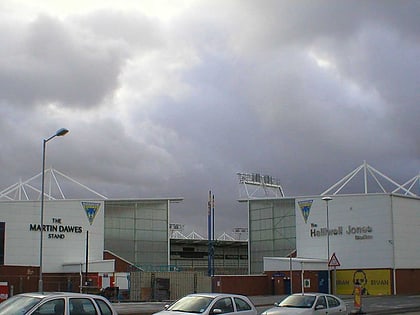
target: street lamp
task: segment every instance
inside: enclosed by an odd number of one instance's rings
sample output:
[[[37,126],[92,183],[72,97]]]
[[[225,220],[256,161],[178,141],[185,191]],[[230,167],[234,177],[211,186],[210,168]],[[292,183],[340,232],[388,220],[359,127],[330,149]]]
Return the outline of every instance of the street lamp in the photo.
[[[40,222],[40,242],[39,247],[40,245],[39,252],[39,281],[38,288],[39,292],[43,292],[43,280],[42,276],[43,256],[43,234],[44,212],[44,191],[45,169],[45,160],[46,146],[47,142],[54,138],[58,136],[63,136],[70,131],[64,128],[60,128],[62,129],[57,130],[55,134],[48,138],[43,140],[42,163],[42,171],[41,178],[42,176],[41,182],[42,180],[41,187],[41,199]]]
[[[330,233],[329,228],[329,209],[328,205],[332,198],[328,196],[322,198],[326,203],[326,219],[327,237],[327,258],[328,264],[329,264],[330,256],[330,250],[329,237]],[[328,291],[329,295],[331,293],[330,284],[330,279],[329,266],[328,267]]]

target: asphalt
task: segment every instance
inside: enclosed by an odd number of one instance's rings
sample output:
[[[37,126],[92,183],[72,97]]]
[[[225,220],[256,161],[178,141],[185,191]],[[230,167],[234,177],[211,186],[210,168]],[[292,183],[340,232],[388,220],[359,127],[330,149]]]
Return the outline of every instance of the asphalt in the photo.
[[[420,311],[420,295],[409,295],[405,296],[374,296],[362,297],[362,307],[361,312],[357,313],[354,304],[353,296],[339,296],[346,302],[348,314],[392,314],[404,314],[404,313]],[[164,302],[122,302],[113,304],[119,315],[150,315],[163,309],[165,305],[169,304],[171,302],[168,301]],[[273,306],[275,302],[281,301],[286,296],[280,296],[271,295],[267,296],[251,296],[249,297],[256,307],[260,315],[265,310]]]

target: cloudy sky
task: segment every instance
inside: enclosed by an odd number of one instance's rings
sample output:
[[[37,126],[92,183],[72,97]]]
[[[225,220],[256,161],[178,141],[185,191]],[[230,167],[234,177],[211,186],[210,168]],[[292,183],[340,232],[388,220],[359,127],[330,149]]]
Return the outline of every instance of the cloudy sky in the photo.
[[[0,190],[41,172],[42,141],[61,127],[69,129],[68,135],[49,142],[47,148],[47,168],[52,167],[110,198],[185,197],[184,202],[173,207],[172,222],[185,224],[184,234],[194,230],[205,235],[208,191],[212,190],[216,200],[216,234],[231,233],[232,228],[246,226],[246,207],[237,201],[240,195],[237,172],[255,172],[272,175],[280,180],[286,195],[312,195],[321,193],[366,160],[372,166],[401,184],[420,173],[420,140],[419,131],[420,109],[420,1],[334,1],[166,0],[118,0],[1,0],[0,5]],[[70,190],[69,199],[81,196]]]

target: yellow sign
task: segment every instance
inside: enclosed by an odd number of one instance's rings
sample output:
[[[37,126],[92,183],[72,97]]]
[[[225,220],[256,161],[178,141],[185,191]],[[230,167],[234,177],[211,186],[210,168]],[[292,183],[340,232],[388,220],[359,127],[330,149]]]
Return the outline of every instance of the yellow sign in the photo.
[[[379,269],[377,270],[360,269],[358,270],[336,270],[336,293],[346,295],[354,294],[355,287],[357,283],[360,285],[360,295],[391,295],[391,271]]]

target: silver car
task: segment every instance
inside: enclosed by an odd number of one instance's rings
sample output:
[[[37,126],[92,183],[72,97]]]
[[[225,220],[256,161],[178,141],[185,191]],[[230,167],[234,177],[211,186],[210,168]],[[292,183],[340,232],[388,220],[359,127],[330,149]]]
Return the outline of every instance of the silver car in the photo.
[[[275,307],[269,309],[263,312],[262,315],[279,315],[283,314],[315,315],[321,314],[336,315],[342,315],[347,314],[347,308],[345,303],[339,298],[333,295],[318,293],[303,293],[290,295],[284,299],[279,303],[275,303]]]
[[[0,315],[99,315],[117,315],[117,313],[107,299],[101,296],[97,295],[84,294],[64,292],[52,292],[50,293],[26,293],[13,296],[0,304]]]
[[[248,297],[242,295],[210,293],[200,293],[198,294],[190,294],[180,299],[168,306],[164,310],[154,314],[155,315],[175,315],[200,314],[204,315],[221,314],[227,313],[241,315],[257,315],[257,311],[255,307]]]

